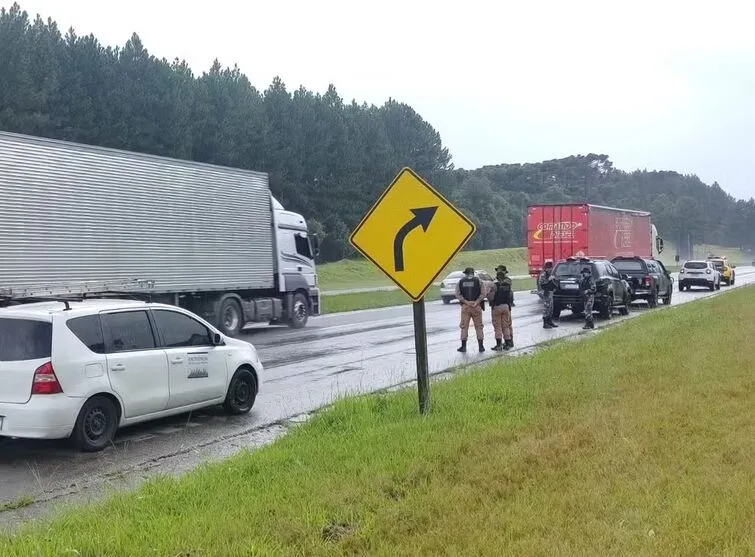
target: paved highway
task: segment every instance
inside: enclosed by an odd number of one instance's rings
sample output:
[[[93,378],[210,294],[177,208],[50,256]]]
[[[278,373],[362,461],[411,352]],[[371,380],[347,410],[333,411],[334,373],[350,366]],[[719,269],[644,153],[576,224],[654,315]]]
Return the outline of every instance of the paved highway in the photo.
[[[284,434],[288,425],[304,419],[306,414],[348,394],[370,392],[411,381],[415,377],[412,315],[411,306],[406,306],[328,315],[312,319],[308,328],[296,331],[286,328],[260,327],[247,332],[247,338],[257,346],[266,367],[260,395],[253,411],[248,416],[228,417],[219,410],[211,410],[128,428],[121,431],[114,446],[98,454],[83,454],[68,448],[64,442],[37,442],[0,439],[0,510],[7,509],[9,503],[35,500],[34,504],[0,512],[0,526],[8,527],[47,512],[58,502],[85,502],[108,490],[133,487],[146,477],[158,473],[180,474],[201,463],[230,455],[243,448],[260,446]],[[470,352],[463,355],[456,352],[458,344],[458,305],[427,304],[428,347],[431,373],[440,373],[456,365],[473,363],[493,357],[510,358],[512,354],[499,354],[489,350],[480,355],[472,342]],[[526,353],[543,341],[581,334],[595,334],[581,331],[582,322],[572,321],[566,311],[557,330],[542,330],[541,307],[536,295],[518,292],[513,313],[516,353]],[[755,282],[755,267],[737,268],[736,287],[722,287],[721,292]],[[681,293],[675,290],[672,306],[717,294],[702,290]],[[489,315],[486,311],[485,319],[486,347],[494,343]],[[638,307],[627,318],[648,312]],[[598,318],[596,325],[601,328],[606,323]],[[615,316],[612,322],[625,318]]]

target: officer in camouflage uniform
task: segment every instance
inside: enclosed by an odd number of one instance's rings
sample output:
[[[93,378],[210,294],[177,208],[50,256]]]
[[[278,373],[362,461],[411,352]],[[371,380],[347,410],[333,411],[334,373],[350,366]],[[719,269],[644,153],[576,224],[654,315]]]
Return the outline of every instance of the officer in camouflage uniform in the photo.
[[[559,327],[552,321],[553,305],[553,292],[556,288],[556,280],[552,273],[553,271],[553,265],[552,261],[546,261],[544,265],[543,271],[539,277],[538,284],[543,293],[544,310],[543,311],[543,328],[548,329]]]
[[[480,352],[486,351],[483,344],[484,334],[482,320],[483,311],[482,304],[486,296],[485,287],[480,279],[476,277],[473,268],[467,267],[464,272],[465,276],[457,283],[456,290],[456,297],[461,305],[461,320],[460,324],[461,332],[461,345],[458,349],[459,352],[466,352],[468,333],[469,321],[472,320],[474,324]]]
[[[511,279],[506,275],[506,266],[499,266],[498,269],[504,269],[498,271],[494,285],[488,295],[491,305],[492,320],[496,339],[496,344],[492,349],[496,351],[508,350],[513,346],[511,314],[510,304],[513,296],[512,283]]]
[[[594,325],[593,310],[595,294],[597,289],[596,282],[592,276],[592,272],[590,266],[585,266],[582,270],[582,277],[580,283],[580,291],[582,292],[584,299],[585,325],[582,329],[595,329]]]

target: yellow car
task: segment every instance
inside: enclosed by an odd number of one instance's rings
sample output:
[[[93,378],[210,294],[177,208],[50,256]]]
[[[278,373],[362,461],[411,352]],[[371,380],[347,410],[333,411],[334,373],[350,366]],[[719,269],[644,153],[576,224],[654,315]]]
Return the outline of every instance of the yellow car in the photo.
[[[725,257],[713,256],[709,256],[708,260],[712,262],[714,266],[721,274],[721,280],[723,284],[732,285],[735,283],[735,272],[734,270],[736,266],[730,266]]]

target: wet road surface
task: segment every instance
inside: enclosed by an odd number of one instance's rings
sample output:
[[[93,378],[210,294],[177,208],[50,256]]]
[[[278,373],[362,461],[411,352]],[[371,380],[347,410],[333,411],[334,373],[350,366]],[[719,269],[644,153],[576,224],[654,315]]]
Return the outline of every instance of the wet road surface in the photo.
[[[379,390],[413,380],[416,376],[411,305],[406,306],[328,315],[312,319],[305,330],[293,330],[283,327],[260,327],[247,331],[245,338],[257,346],[266,369],[262,377],[261,391],[254,409],[246,416],[228,417],[220,410],[213,409],[126,428],[120,431],[114,446],[100,453],[85,454],[69,448],[65,442],[41,442],[0,438],[0,527],[14,526],[29,518],[47,513],[55,503],[86,502],[110,490],[134,487],[147,477],[157,473],[177,474],[187,471],[201,463],[227,457],[242,449],[262,446],[284,434],[290,424],[306,419],[306,414],[343,396]],[[466,354],[458,354],[458,306],[432,302],[426,306],[430,373],[439,373],[451,367],[497,357],[512,357],[489,350],[494,343],[489,310],[484,317],[487,352],[478,354],[474,340],[474,328],[470,327],[470,351]],[[555,330],[542,330],[541,305],[536,295],[519,292],[513,312],[515,351],[521,354],[546,341],[585,333],[580,329],[584,321],[572,320],[567,309]],[[702,289],[680,293],[675,285],[672,306],[717,294]],[[755,282],[755,267],[737,268],[737,284],[732,287],[723,286],[720,292]],[[648,312],[640,303],[628,318]],[[602,327],[606,322],[596,318],[596,327]],[[614,316],[611,322],[627,318]]]

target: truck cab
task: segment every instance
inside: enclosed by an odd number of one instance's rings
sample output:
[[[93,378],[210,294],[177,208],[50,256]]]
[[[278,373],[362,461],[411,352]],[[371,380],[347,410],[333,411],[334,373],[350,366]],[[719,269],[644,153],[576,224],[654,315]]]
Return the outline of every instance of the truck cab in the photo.
[[[319,239],[317,235],[309,232],[306,221],[302,215],[285,209],[276,198],[271,196],[273,215],[274,236],[276,245],[277,262],[276,269],[280,292],[293,293],[299,292],[306,295],[309,301],[309,307],[306,312],[310,315],[320,315],[320,300],[315,260],[319,253]],[[294,306],[293,311],[302,310]]]

